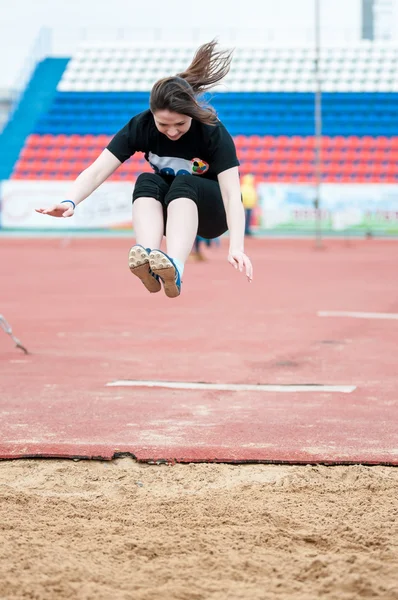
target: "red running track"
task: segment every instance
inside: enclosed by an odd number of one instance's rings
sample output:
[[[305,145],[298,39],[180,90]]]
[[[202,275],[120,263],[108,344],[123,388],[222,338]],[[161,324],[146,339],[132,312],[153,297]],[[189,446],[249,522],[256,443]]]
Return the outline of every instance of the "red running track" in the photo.
[[[398,464],[398,369],[397,364],[398,320],[361,319],[317,316],[319,310],[398,313],[398,242],[326,240],[324,251],[316,251],[311,240],[248,240],[247,248],[255,267],[255,279],[251,286],[226,263],[226,239],[221,248],[207,249],[208,262],[187,265],[182,297],[172,300],[160,294],[149,295],[127,268],[128,238],[5,239],[0,240],[0,311],[12,325],[15,334],[32,353],[27,356],[13,346],[12,340],[0,330],[0,457],[77,457],[111,459],[115,454],[130,453],[141,461],[247,461],[333,464],[337,463]],[[353,393],[228,391],[105,387],[108,382],[127,379],[142,380],[261,384],[329,384],[357,386]]]

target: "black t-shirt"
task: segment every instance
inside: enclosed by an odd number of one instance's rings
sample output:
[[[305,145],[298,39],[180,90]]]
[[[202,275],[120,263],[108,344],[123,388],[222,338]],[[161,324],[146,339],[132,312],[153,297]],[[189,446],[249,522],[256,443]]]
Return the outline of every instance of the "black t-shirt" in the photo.
[[[224,126],[220,121],[215,125],[206,125],[192,119],[191,127],[182,137],[175,141],[170,140],[167,136],[157,130],[151,110],[146,110],[131,119],[113,138],[106,148],[120,161],[124,162],[136,152],[142,151],[155,173],[171,176],[191,174],[215,180],[220,173],[239,164],[233,139]]]

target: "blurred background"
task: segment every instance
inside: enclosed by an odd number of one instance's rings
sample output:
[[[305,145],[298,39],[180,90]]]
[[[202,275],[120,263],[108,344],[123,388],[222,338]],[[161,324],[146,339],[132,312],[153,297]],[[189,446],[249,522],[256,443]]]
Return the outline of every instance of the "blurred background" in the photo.
[[[133,155],[105,184],[80,206],[73,220],[45,219],[33,211],[36,206],[50,204],[66,196],[70,182],[99,155],[110,139],[131,117],[147,108],[150,88],[158,78],[173,74],[188,66],[198,45],[216,37],[222,46],[236,48],[231,73],[212,93],[210,99],[236,142],[249,222],[248,235],[324,235],[397,236],[398,232],[398,0],[251,0],[233,5],[225,0],[217,0],[211,4],[152,1],[149,6],[129,0],[113,0],[111,5],[88,0],[65,2],[58,0],[17,0],[2,11],[0,69],[0,225],[2,232],[55,230],[60,228],[84,231],[95,230],[131,235],[131,191],[138,173],[149,170],[142,154]]]

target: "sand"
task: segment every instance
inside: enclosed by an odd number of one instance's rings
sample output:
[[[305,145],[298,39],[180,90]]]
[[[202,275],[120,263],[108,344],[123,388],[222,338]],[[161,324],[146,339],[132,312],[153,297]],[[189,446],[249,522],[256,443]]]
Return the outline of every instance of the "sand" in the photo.
[[[121,458],[111,462],[52,460],[24,460],[0,462],[0,597],[8,599],[183,600],[279,599],[310,600],[317,598],[341,600],[371,598],[398,599],[398,468],[353,466],[347,467],[253,465],[142,465],[129,458]]]

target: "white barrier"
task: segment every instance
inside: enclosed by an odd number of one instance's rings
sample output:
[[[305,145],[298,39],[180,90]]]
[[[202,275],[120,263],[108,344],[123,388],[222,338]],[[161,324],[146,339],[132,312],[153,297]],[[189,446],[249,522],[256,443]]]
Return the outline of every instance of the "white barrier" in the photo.
[[[131,183],[117,182],[106,182],[100,187],[78,207],[73,218],[53,218],[35,212],[35,208],[48,207],[67,198],[68,191],[70,187],[70,181],[24,181],[10,180],[1,182],[0,195],[1,217],[0,221],[2,229],[46,229],[50,230],[59,229],[103,229],[125,227],[131,227],[131,202],[133,186]]]
[[[67,181],[24,181],[10,180],[0,183],[0,224],[3,229],[34,229],[41,230],[70,229],[68,230],[127,228],[131,228],[131,199],[133,188],[131,182],[106,182],[79,206],[73,219],[54,219],[35,212],[34,208],[49,206],[66,198],[71,183]],[[398,184],[322,184],[321,189],[321,216],[323,231],[331,231],[371,232],[385,234],[398,234]],[[315,191],[313,186],[300,184],[263,183],[258,186],[259,196],[259,205],[257,211],[258,222],[260,229],[274,231],[313,231],[316,214],[313,205]]]

